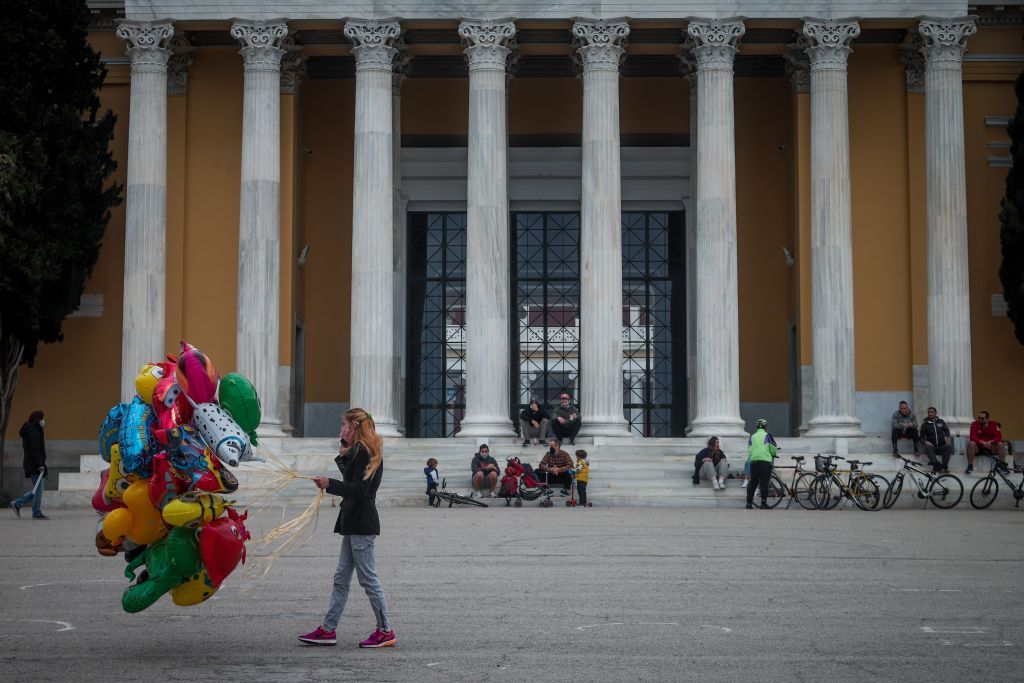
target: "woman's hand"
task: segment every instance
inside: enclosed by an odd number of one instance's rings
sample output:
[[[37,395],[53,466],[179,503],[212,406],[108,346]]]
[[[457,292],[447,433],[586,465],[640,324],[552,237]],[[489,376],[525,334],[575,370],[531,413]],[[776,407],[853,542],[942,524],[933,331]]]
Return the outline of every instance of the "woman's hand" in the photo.
[[[325,490],[328,488],[330,480],[326,477],[314,477],[313,480],[314,484],[319,488]]]

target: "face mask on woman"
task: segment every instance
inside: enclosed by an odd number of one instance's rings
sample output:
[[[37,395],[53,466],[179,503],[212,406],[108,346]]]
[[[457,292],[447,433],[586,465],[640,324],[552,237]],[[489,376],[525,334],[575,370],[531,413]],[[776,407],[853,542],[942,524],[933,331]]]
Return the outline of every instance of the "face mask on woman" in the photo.
[[[41,428],[44,427],[45,427],[45,419],[41,419],[38,423]]]

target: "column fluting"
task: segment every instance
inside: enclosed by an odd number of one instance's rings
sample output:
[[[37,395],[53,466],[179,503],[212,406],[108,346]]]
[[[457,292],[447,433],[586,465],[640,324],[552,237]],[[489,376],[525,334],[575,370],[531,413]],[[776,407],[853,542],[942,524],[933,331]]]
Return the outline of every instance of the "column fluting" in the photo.
[[[693,52],[697,68],[697,139],[696,160],[698,181],[691,203],[694,208],[695,292],[694,298],[695,398],[691,436],[743,436],[744,423],[739,414],[739,347],[737,234],[733,65],[737,43],[746,31],[742,19],[694,19],[690,20],[686,31],[694,43]]]
[[[812,321],[812,335],[816,408],[808,424],[807,436],[862,436],[860,423],[856,416],[856,379],[855,375],[851,195],[847,81],[847,63],[850,41],[861,33],[857,21],[852,19],[828,20],[806,19],[803,26],[803,35],[809,40],[806,50],[810,65],[811,115]]]
[[[572,29],[582,70],[583,91],[581,220],[580,229],[580,407],[583,418],[582,435],[626,436],[628,429],[623,410],[622,305],[622,239],[619,98],[619,67],[630,28],[627,20],[576,21]]]
[[[120,20],[116,32],[117,36],[128,43],[127,53],[131,61],[130,112],[125,211],[125,242],[120,399],[128,402],[135,394],[135,379],[144,363],[161,361],[165,353],[166,283],[167,111],[167,70],[171,51],[167,46],[175,33],[171,20],[151,22]]]
[[[363,408],[373,414],[378,433],[384,436],[399,436],[393,412],[394,407],[394,288],[393,269],[394,241],[392,93],[393,64],[397,51],[393,45],[402,30],[396,20],[349,20],[344,27],[344,34],[352,42],[356,65],[356,80],[353,185],[350,387],[350,406]]]
[[[469,100],[467,190],[466,318],[466,413],[461,425],[460,436],[511,436],[514,432],[509,413],[510,388],[509,287],[509,210],[508,201],[506,69],[515,32],[514,21],[506,19],[491,21],[464,20],[457,29],[464,43],[469,75]]]
[[[928,321],[928,367],[930,402],[955,432],[969,430],[973,414],[971,338],[963,101],[962,63],[966,39],[977,31],[973,17],[954,18],[922,18],[918,29],[924,44],[921,50],[925,57],[925,98]]]
[[[243,108],[239,233],[239,258],[236,345],[236,369],[251,381],[260,395],[263,415],[258,434],[262,436],[282,436],[278,390],[280,320],[280,91],[281,61],[285,52],[280,46],[290,31],[284,20],[235,20],[229,32],[242,46],[240,50],[244,63]]]

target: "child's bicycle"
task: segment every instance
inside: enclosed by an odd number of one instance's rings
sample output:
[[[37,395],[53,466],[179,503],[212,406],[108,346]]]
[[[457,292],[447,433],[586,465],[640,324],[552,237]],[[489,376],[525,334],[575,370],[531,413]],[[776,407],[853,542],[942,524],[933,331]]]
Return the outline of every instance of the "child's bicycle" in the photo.
[[[1024,478],[1016,486],[1008,476],[1012,472],[1021,473],[1020,468],[1016,466],[1011,470],[1000,467],[997,458],[992,457],[993,464],[988,476],[978,481],[971,490],[969,499],[972,506],[977,509],[984,509],[990,506],[996,498],[999,490],[999,485],[996,475],[1003,480],[1014,497],[1015,507],[1019,508],[1021,499],[1024,498]]]
[[[433,493],[436,499],[434,506],[439,508],[441,500],[447,501],[449,509],[457,504],[460,505],[466,505],[480,507],[488,507],[487,504],[473,498],[456,493],[446,491],[446,479],[442,479],[441,488]]]

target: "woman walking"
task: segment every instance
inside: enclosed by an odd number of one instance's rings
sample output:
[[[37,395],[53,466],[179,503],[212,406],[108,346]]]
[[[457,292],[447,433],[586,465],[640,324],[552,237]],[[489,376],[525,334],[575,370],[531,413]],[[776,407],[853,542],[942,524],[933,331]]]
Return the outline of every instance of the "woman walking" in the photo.
[[[47,476],[45,445],[43,430],[45,426],[44,412],[38,410],[31,413],[26,423],[21,427],[19,434],[22,438],[24,454],[23,465],[25,477],[30,479],[33,485],[32,489],[11,502],[11,506],[16,516],[20,517],[22,507],[32,501],[32,519],[43,520],[49,519],[42,511],[41,507],[44,484],[41,480]]]
[[[342,497],[335,532],[343,536],[338,566],[335,574],[330,605],[322,625],[312,632],[298,636],[301,642],[316,645],[335,645],[337,641],[335,629],[346,605],[353,571],[357,573],[359,583],[365,590],[376,618],[376,630],[358,645],[363,648],[391,647],[398,641],[389,621],[384,593],[376,572],[374,552],[375,541],[380,532],[379,518],[375,505],[375,496],[383,475],[382,439],[377,434],[372,416],[361,408],[352,408],[344,414],[339,453],[335,460],[342,474],[342,481],[325,477],[314,477],[315,484],[330,494]]]

